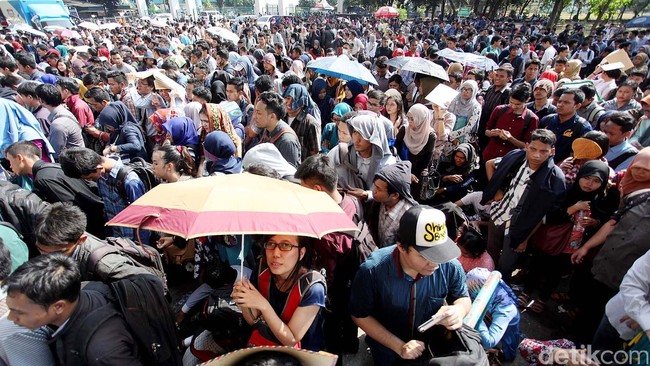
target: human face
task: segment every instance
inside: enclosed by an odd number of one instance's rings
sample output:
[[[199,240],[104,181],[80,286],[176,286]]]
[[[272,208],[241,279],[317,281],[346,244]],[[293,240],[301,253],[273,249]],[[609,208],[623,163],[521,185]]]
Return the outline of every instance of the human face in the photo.
[[[650,105],[646,103],[641,103],[645,118],[650,118]]]
[[[255,119],[255,123],[257,127],[263,129],[267,127],[271,121],[270,116],[266,109],[266,104],[261,101],[258,101],[255,106],[254,111]]]
[[[537,75],[539,71],[539,66],[535,64],[532,64],[528,66],[525,71],[525,75],[527,80],[531,80],[535,78]]]
[[[570,94],[562,94],[558,100],[556,105],[557,109],[558,116],[571,116],[575,114],[580,105],[576,103],[574,99],[574,95]]]
[[[386,106],[385,106],[387,114],[392,115],[398,113],[398,106],[396,102],[393,98],[388,98],[386,102]]]
[[[334,122],[338,123],[337,124],[337,131],[340,143],[344,143],[346,144],[350,142],[351,138],[350,132],[349,131],[349,127],[346,122],[342,121],[339,117],[339,120]]]
[[[110,92],[114,94],[118,94],[120,93],[122,89],[122,85],[121,85],[115,81],[116,80],[112,78],[108,78],[108,84]]]
[[[554,69],[555,72],[559,74],[559,73],[564,72],[565,68],[566,68],[566,64],[562,63],[556,63]]]
[[[147,95],[152,92],[153,88],[152,86],[148,85],[146,81],[143,79],[139,79],[136,87],[137,91],[140,95]]]
[[[468,100],[472,97],[473,93],[473,89],[469,86],[464,86],[466,87],[461,88],[461,95],[464,100]]]
[[[228,101],[235,102],[239,102],[240,100],[239,94],[235,85],[228,84],[226,87],[226,94]]]
[[[600,188],[602,184],[602,181],[596,176],[590,176],[586,177],[583,177],[578,180],[579,185],[581,190],[584,192],[588,193],[593,192]]]
[[[546,90],[542,87],[535,87],[535,88],[533,91],[533,98],[536,100],[547,100],[548,98],[548,94]]]
[[[346,86],[345,87],[345,98],[348,99],[353,98],[353,95],[350,89]]]
[[[121,55],[119,54],[113,54],[115,55],[111,55],[111,62],[116,66],[119,68],[122,67],[123,63],[123,59]]]
[[[457,167],[461,167],[462,166],[466,163],[466,155],[459,151],[454,154],[454,163]]]
[[[87,104],[94,110],[98,113],[99,113],[104,109],[105,105],[103,102],[98,102],[95,100],[91,98],[87,100]]]
[[[515,114],[522,114],[525,107],[525,102],[523,102],[513,98],[510,98],[510,106]]]
[[[505,71],[496,71],[494,75],[494,85],[499,88],[505,86],[507,83],[509,78],[507,72]]]
[[[382,105],[381,107],[380,101],[374,98],[369,98],[367,102],[367,108],[368,110],[376,113],[380,113]]]
[[[429,276],[433,274],[438,267],[437,263],[430,261],[423,256],[416,250],[410,247],[404,248],[401,243],[398,245],[400,257],[399,256],[400,263],[406,273],[410,275],[415,275],[419,274],[423,276]]]
[[[373,195],[373,200],[380,203],[386,203],[390,201],[394,198],[395,193],[392,195],[388,193],[388,184],[386,181],[379,179],[375,179],[374,184],[372,191]]]
[[[299,242],[298,236],[286,235],[275,235],[268,240],[267,243],[279,245],[284,244],[289,244],[293,246],[290,251],[282,251],[278,245],[273,249],[265,249],[265,252],[267,264],[272,274],[282,279],[287,279],[291,273],[296,267],[305,254],[306,248],[298,248]]]
[[[29,174],[28,167],[26,163],[25,158],[21,155],[14,156],[7,153],[5,157],[9,160],[11,169],[13,173],[19,176],[27,175]]]
[[[57,64],[57,69],[58,69],[60,73],[65,74],[67,71],[67,66],[64,61],[59,61]]]
[[[371,156],[372,150],[372,145],[368,140],[364,139],[362,135],[358,132],[355,130],[352,134],[352,140],[354,144],[355,150],[361,154],[366,153]]]
[[[364,108],[363,104],[359,103],[356,103],[354,106],[354,111],[363,111],[364,109]]]
[[[621,127],[614,123],[609,120],[603,127],[602,129],[609,138],[609,146],[612,147],[616,146],[624,142],[624,141],[628,136],[630,132],[624,133],[622,132]]]
[[[526,155],[528,163],[530,168],[534,170],[538,169],[554,152],[554,148],[537,140],[531,142],[526,144]]]
[[[163,151],[154,151],[152,155],[152,165],[154,176],[159,179],[165,179],[169,170],[169,164],[165,164],[164,155]]]
[[[45,307],[35,303],[28,298],[24,293],[12,292],[7,295],[6,302],[9,312],[7,319],[13,322],[17,325],[33,330],[51,323],[56,319],[55,304],[48,307]]]
[[[397,82],[393,81],[392,80],[389,84],[389,88],[392,89],[399,90],[400,86]]]
[[[633,98],[634,94],[634,90],[629,86],[621,86],[616,93],[616,99],[618,104],[620,105],[624,105],[628,103]]]
[[[207,131],[209,127],[209,119],[208,115],[204,113],[200,113],[200,118],[201,124],[203,131]]]
[[[633,177],[635,181],[641,182],[650,181],[650,169],[648,169],[638,166],[632,166],[632,167],[628,169],[631,171],[632,179]]]
[[[196,79],[200,81],[201,81],[205,80],[207,76],[207,72],[204,70],[199,68],[195,68],[194,73]]]

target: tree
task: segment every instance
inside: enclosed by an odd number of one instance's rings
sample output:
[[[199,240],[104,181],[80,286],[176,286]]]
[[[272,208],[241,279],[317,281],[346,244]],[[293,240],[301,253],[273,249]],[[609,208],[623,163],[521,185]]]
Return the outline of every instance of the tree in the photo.
[[[304,8],[309,9],[313,8],[316,2],[315,0],[299,0],[298,5],[299,8]]]
[[[650,0],[640,0],[635,2],[631,5],[630,11],[631,9],[634,13],[634,17],[640,16],[638,15],[643,12],[647,9],[650,4]]]
[[[619,12],[630,4],[632,0],[589,0],[589,4],[591,8],[590,11],[596,13],[597,17],[593,25],[594,28],[598,25],[605,15],[607,15],[607,19],[610,19],[614,13]]]

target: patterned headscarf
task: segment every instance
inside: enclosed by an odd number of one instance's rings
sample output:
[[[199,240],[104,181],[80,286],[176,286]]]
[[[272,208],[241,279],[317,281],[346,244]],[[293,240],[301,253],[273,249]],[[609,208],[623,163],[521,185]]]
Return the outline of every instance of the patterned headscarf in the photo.
[[[241,141],[234,128],[228,114],[220,105],[211,103],[203,103],[202,113],[206,113],[208,117],[208,124],[207,129],[202,131],[200,141],[204,141],[207,134],[214,131],[222,131],[228,134],[228,135],[234,143],[237,148],[237,157],[242,157],[242,146]]]
[[[153,137],[156,144],[161,144],[165,141],[166,133],[163,128],[163,124],[167,122],[171,119],[179,116],[179,113],[174,110],[170,108],[160,109],[153,113],[149,118],[157,134]]]

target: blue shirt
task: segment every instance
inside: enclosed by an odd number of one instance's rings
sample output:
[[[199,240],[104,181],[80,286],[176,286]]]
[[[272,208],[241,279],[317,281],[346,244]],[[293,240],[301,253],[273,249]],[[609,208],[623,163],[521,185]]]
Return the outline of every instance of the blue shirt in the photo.
[[[545,128],[551,131],[555,134],[557,140],[555,146],[555,151],[554,160],[557,165],[567,158],[571,156],[573,141],[592,130],[591,124],[581,117],[576,114],[570,119],[560,124],[559,115],[557,114],[552,114],[540,119],[539,128]]]
[[[619,156],[626,152],[631,151],[636,151],[637,149],[633,146],[626,140],[624,142],[618,145],[614,146],[610,146],[609,150],[605,157],[608,162],[610,162],[615,159]],[[623,170],[628,168],[629,164],[631,163],[635,156],[631,156],[619,164],[615,167],[611,167],[617,172],[619,172]]]
[[[358,318],[373,317],[390,332],[405,342],[414,339],[417,335],[417,327],[429,319],[440,309],[445,298],[449,304],[462,297],[469,297],[466,281],[465,273],[460,263],[455,259],[439,266],[431,276],[418,276],[414,279],[404,272],[399,263],[399,252],[396,245],[376,250],[361,266],[354,279],[351,292],[350,305],[351,315]]]

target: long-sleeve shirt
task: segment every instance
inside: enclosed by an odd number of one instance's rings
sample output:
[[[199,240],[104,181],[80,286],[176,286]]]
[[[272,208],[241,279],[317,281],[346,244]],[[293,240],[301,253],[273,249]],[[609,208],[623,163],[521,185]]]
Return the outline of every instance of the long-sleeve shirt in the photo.
[[[69,147],[84,147],[82,132],[78,122],[74,116],[62,105],[60,105],[53,110],[52,110],[49,117],[50,123],[50,131],[49,140],[55,152],[55,159],[59,155],[62,150]]]
[[[620,286],[620,293],[622,294],[625,304],[625,312],[633,319],[637,322],[644,331],[650,330],[650,304],[649,300],[650,292],[650,252],[648,252],[636,260],[625,276]]]

